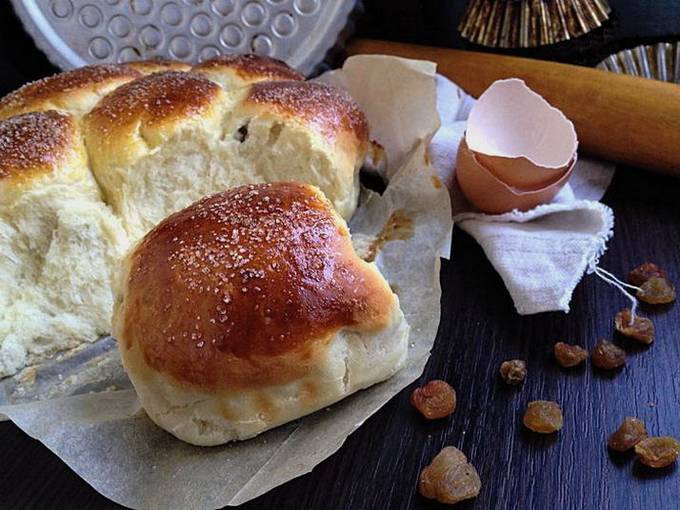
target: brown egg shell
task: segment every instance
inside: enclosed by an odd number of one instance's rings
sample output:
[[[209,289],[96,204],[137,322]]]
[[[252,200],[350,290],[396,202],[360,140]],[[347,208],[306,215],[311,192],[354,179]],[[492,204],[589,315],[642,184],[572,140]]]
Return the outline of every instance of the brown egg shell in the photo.
[[[573,172],[576,161],[576,155],[570,165],[557,180],[542,188],[535,190],[521,190],[508,185],[502,181],[478,161],[476,154],[469,149],[463,138],[459,147],[456,164],[456,178],[467,199],[478,209],[489,214],[501,214],[514,210],[527,211],[539,205],[550,202],[559,192],[568,181]]]
[[[571,162],[565,166],[558,168],[543,167],[534,163],[527,158],[522,156],[513,158],[509,157],[493,156],[479,153],[475,153],[478,162],[501,181],[505,183],[509,186],[524,191],[533,191],[543,189],[561,178],[569,168],[571,166]]]
[[[524,191],[532,191],[544,188],[557,181],[567,171],[573,160],[578,148],[578,138],[572,122],[558,109],[553,106],[519,79],[512,78],[494,82],[479,98],[470,111],[465,137],[468,149],[474,153],[480,163],[500,180],[509,186]]]

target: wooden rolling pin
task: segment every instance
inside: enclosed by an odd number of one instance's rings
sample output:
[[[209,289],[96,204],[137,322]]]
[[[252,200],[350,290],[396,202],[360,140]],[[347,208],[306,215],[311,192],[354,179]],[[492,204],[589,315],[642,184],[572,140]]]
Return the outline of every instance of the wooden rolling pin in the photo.
[[[589,68],[536,60],[481,53],[381,41],[358,39],[350,42],[348,54],[385,54],[435,61],[438,65],[438,71],[450,78],[470,94],[477,97],[495,80],[513,77],[521,78],[532,88],[561,110],[574,122],[582,151],[595,156],[680,177],[680,85],[622,75]]]

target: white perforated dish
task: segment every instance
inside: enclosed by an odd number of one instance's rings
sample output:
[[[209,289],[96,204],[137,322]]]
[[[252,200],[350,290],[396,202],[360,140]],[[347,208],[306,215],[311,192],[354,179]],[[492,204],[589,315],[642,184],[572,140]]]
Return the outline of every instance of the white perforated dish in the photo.
[[[304,74],[310,74],[334,45],[355,4],[355,0],[11,0],[27,30],[52,62],[64,70],[94,63],[109,63],[161,57],[198,62],[222,53],[255,52],[284,60]]]

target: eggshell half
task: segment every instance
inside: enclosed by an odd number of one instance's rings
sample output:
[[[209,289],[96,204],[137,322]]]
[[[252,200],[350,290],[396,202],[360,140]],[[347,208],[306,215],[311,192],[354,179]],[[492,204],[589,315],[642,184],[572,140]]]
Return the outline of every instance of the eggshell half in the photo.
[[[478,160],[475,153],[469,149],[464,138],[459,147],[456,164],[456,178],[463,192],[469,201],[478,209],[489,214],[499,214],[515,210],[525,211],[552,200],[568,181],[572,173],[576,162],[575,158],[557,180],[540,189],[527,191],[515,188],[504,183],[483,165]]]
[[[539,190],[549,185],[559,179],[569,167],[569,163],[563,167],[555,169],[551,169],[538,167],[525,157],[509,158],[494,156],[490,156],[480,153],[475,153],[478,162],[499,179],[512,187],[526,191]]]
[[[519,78],[495,81],[480,97],[470,112],[465,139],[470,150],[476,154],[478,161],[497,177],[510,186],[527,190],[541,189],[556,181],[568,170],[576,155],[578,144],[577,136],[572,122],[559,110],[550,105],[545,99],[527,87]]]

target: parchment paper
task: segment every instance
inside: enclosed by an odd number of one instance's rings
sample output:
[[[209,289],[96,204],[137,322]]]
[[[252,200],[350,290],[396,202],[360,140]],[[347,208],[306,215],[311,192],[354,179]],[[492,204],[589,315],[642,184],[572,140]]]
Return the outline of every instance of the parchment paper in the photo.
[[[80,353],[28,371],[2,383],[4,405],[0,411],[32,437],[41,441],[102,495],[131,508],[208,509],[241,504],[291,479],[305,473],[338,450],[348,436],[385,403],[422,373],[436,334],[440,317],[439,258],[449,256],[452,224],[449,195],[427,158],[427,145],[440,124],[436,108],[435,64],[381,56],[364,56],[348,59],[344,68],[321,78],[345,86],[364,108],[372,128],[372,136],[386,148],[390,180],[383,195],[364,190],[360,207],[350,224],[355,243],[363,247],[379,234],[395,210],[413,221],[413,236],[386,242],[375,260],[397,294],[411,329],[409,356],[405,367],[390,380],[353,395],[331,407],[265,433],[251,440],[209,449],[183,443],[154,425],[144,414],[132,389],[100,391],[127,386],[113,339],[104,339]],[[17,404],[48,396],[47,400]]]

